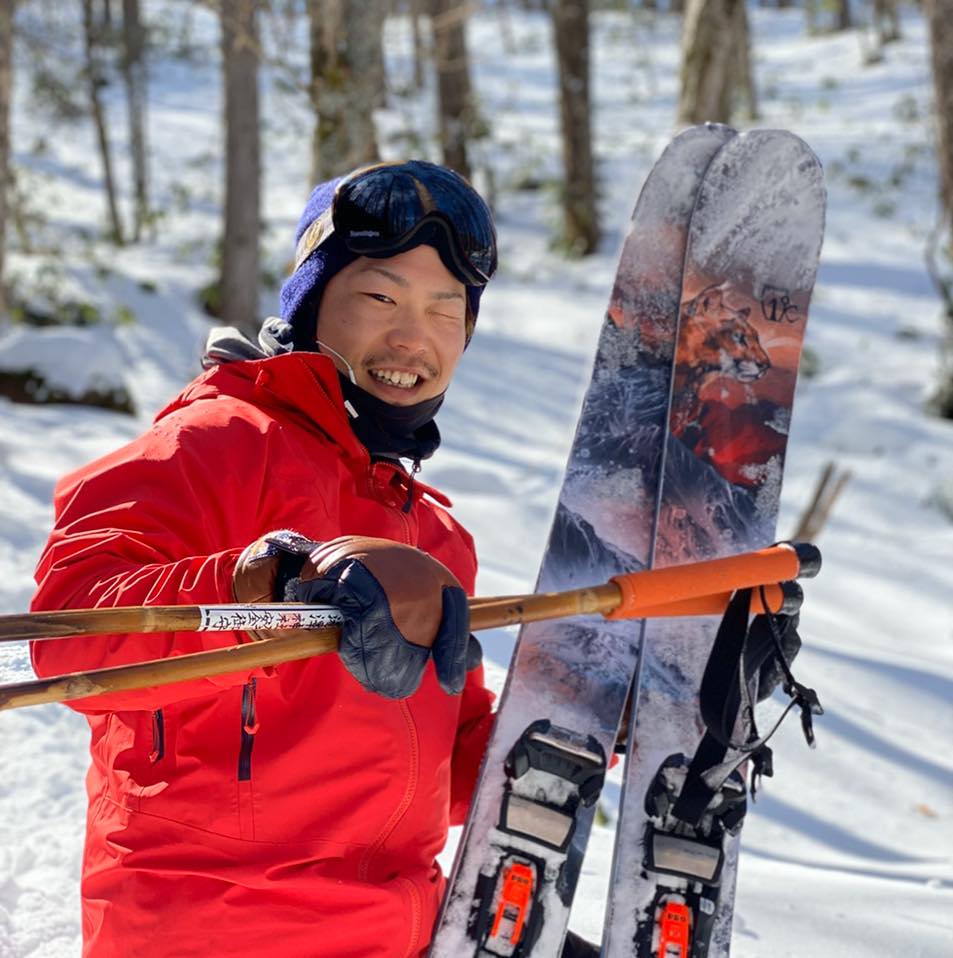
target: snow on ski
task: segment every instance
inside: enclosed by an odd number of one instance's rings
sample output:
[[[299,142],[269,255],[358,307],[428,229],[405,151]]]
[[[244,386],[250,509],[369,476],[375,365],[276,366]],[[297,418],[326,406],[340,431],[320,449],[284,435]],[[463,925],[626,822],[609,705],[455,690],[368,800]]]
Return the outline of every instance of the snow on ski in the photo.
[[[538,623],[521,628],[471,812],[463,834],[430,954],[436,958],[461,958],[468,955],[551,956],[559,954],[598,796],[638,657],[642,625],[637,622],[609,622],[595,615],[566,622]],[[713,156],[734,133],[724,126],[704,125],[685,131],[668,147],[646,180],[631,221],[536,590],[553,591],[586,585],[615,574],[647,566],[653,537],[687,230],[699,183]]]
[[[681,297],[680,321],[654,562],[658,567],[731,554],[771,544],[774,538],[787,435],[806,320],[823,234],[825,196],[820,165],[806,144],[783,131],[757,130],[736,136],[718,153],[705,174],[691,221]],[[647,622],[638,677],[602,952],[606,958],[723,958],[729,954],[738,847],[738,836],[695,845],[701,859],[723,850],[720,881],[688,880],[694,866],[686,863],[695,833],[670,815],[659,813],[658,788],[680,788],[677,764],[665,764],[674,755],[692,756],[704,732],[698,706],[698,691],[718,623],[707,618]],[[681,865],[669,867],[651,857],[672,835],[689,837],[679,848]],[[736,814],[745,794],[743,779],[738,794],[721,796]]]

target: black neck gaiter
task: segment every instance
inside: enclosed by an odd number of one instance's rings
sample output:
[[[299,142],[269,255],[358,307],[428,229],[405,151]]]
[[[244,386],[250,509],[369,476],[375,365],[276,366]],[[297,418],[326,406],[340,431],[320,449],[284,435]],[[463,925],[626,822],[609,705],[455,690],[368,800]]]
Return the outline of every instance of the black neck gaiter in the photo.
[[[440,444],[440,435],[434,419],[444,399],[444,394],[410,406],[393,405],[377,398],[350,381],[347,376],[339,372],[339,379],[348,410],[351,428],[373,457],[395,458],[408,458],[417,462],[431,457]]]

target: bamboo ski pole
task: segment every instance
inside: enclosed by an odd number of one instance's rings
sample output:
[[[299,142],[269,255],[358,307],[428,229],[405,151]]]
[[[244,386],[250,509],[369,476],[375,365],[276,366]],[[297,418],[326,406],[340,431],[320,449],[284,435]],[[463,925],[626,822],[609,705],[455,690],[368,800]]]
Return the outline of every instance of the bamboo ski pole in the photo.
[[[72,636],[154,631],[217,631],[291,629],[311,631],[231,647],[40,680],[0,686],[0,710],[144,688],[294,661],[337,649],[340,617],[332,608],[281,604],[274,606],[205,606],[80,610],[0,616],[0,640],[48,639]],[[587,614],[602,614],[609,619],[716,613],[723,611],[732,592],[739,588],[763,588],[768,607],[777,612],[797,599],[799,589],[788,586],[789,579],[816,575],[821,558],[814,546],[782,544],[754,553],[669,568],[622,575],[602,585],[550,594],[534,594],[471,602],[470,625],[473,630]]]
[[[0,711],[54,702],[63,702],[105,694],[139,689],[279,664],[336,651],[339,639],[339,627],[323,626],[307,631],[256,642],[128,665],[0,686]],[[470,624],[473,631],[528,622],[595,612],[592,589],[577,590],[588,595],[568,597],[564,594],[515,596],[497,600],[486,600],[471,608]],[[640,617],[722,614],[732,593],[710,595],[644,609]],[[800,601],[800,590],[795,582],[763,586],[768,608],[773,612],[794,610]],[[272,620],[272,628],[297,628],[292,623],[296,617],[285,613],[282,621]],[[240,606],[220,607],[232,611],[244,622],[250,621],[247,608]],[[757,613],[766,607],[756,595],[751,610]],[[614,604],[619,603],[619,591],[615,586]],[[558,604],[542,601],[556,597]],[[601,605],[604,600],[596,597],[595,605]],[[193,615],[184,620],[193,623]]]

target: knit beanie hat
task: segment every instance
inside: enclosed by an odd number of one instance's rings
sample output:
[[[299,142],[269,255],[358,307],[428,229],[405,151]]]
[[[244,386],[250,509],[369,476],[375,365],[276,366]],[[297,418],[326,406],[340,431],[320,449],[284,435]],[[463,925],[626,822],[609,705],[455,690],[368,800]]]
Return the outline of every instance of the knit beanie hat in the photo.
[[[317,313],[325,286],[334,275],[357,259],[361,255],[348,250],[339,234],[332,232],[294,271],[283,284],[280,293],[280,317],[290,328],[294,349],[314,351]],[[309,226],[331,208],[336,188],[344,177],[339,177],[320,184],[312,191],[298,224],[295,236],[296,246]],[[467,339],[468,344],[478,313],[483,287],[466,286],[469,320]],[[426,242],[426,230],[415,245]]]

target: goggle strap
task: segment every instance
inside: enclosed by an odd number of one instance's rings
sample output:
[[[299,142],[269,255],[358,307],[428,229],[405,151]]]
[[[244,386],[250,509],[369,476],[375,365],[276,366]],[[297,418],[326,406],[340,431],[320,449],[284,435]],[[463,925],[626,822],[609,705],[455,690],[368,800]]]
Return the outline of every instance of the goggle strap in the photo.
[[[420,201],[422,210],[425,216],[435,211],[437,208],[429,191],[426,187],[416,176],[412,176],[416,192]]]
[[[333,232],[332,212],[330,208],[320,214],[304,231],[297,244],[296,249],[294,270],[298,269],[307,259]]]

